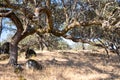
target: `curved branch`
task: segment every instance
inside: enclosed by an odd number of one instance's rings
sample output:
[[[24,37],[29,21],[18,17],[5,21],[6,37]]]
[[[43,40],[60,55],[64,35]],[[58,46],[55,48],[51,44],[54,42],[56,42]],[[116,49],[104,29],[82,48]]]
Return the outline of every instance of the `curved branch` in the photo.
[[[49,24],[48,29],[50,32],[53,28],[53,22],[52,17],[52,13],[50,9],[46,7],[42,8],[36,8],[35,13],[35,14],[39,14],[35,16],[35,17],[39,17],[40,15],[40,14],[45,13],[47,15],[48,21],[48,26]],[[37,9],[37,13],[36,11]]]
[[[33,29],[32,30],[28,32],[29,31],[27,31],[23,33],[21,39],[20,40],[24,39],[26,37],[35,33],[36,31],[37,30]]]
[[[1,9],[0,12],[0,17],[5,17],[9,15],[9,14],[13,12],[12,10],[5,10]]]
[[[80,42],[90,44],[90,45],[99,47],[103,48],[105,47],[101,44],[96,43],[89,40],[90,39],[77,38],[73,37],[70,35],[65,35],[63,36],[65,39],[69,39],[75,42]]]
[[[7,16],[6,17],[10,18],[14,23],[16,26],[18,31],[23,31],[23,26],[21,22],[17,16],[16,16],[14,12],[11,13]]]
[[[120,23],[120,16],[118,16],[112,23],[111,25],[116,25],[119,21]]]
[[[114,2],[110,2],[106,4],[105,5],[103,10],[102,11],[102,15],[101,13],[102,17],[105,13],[106,9],[109,5],[116,3]]]
[[[66,9],[64,0],[61,0],[63,5],[64,13],[66,17],[66,23],[68,23],[69,17],[67,11],[67,7]]]
[[[0,4],[0,7],[3,7],[12,9],[13,11],[20,10],[25,14],[28,19],[32,20],[33,18],[33,16],[35,16],[31,9],[26,7],[25,5],[21,4],[14,4],[9,3],[5,4]],[[8,1],[9,0],[7,0],[7,1]]]
[[[0,13],[1,11],[0,17],[7,17],[11,19],[16,26],[17,27],[17,31],[15,35],[14,35],[12,39],[14,40],[16,44],[18,43],[21,37],[20,38],[22,31],[23,33],[24,28],[23,30],[23,26],[21,22],[14,12],[13,12],[10,10],[1,10]],[[3,16],[3,14],[4,14],[4,15]],[[16,35],[17,35],[17,36],[16,37]]]
[[[109,59],[109,56],[110,58],[109,53],[106,46],[105,45],[100,39],[96,39],[103,45],[103,47],[105,50]]]
[[[99,21],[95,21],[85,22],[79,22],[75,20],[70,24],[68,26],[67,24],[66,28],[61,31],[60,31],[53,29],[51,33],[55,35],[56,36],[61,36],[65,34],[71,29],[75,27],[79,27],[83,26],[86,27],[90,27],[92,25],[101,25],[103,24]]]

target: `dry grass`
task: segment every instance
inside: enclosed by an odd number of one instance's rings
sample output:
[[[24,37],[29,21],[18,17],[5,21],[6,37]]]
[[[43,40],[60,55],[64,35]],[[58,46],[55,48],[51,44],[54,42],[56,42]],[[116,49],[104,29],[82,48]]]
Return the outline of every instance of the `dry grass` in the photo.
[[[119,57],[112,53],[110,59],[107,59],[107,57],[105,53],[100,50],[99,52],[97,51],[91,52],[93,51],[89,51],[85,50],[87,51],[51,51],[53,52],[45,51],[37,51],[37,57],[33,57],[33,59],[37,60],[38,62],[44,66],[43,70],[39,71],[35,71],[26,69],[24,65],[22,67],[24,68],[23,72],[19,73],[14,73],[14,70],[10,67],[6,67],[5,64],[6,64],[8,60],[2,61],[0,61],[0,80],[120,80],[120,66]],[[24,54],[21,54],[19,57],[19,62],[20,64],[24,64],[26,60],[24,57]]]

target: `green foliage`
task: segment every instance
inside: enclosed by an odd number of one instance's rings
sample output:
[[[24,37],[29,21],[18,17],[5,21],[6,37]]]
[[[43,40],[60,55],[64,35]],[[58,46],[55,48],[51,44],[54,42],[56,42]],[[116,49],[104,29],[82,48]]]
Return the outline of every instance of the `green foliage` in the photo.
[[[53,26],[52,27],[56,30],[61,31],[74,21],[74,19],[79,22],[83,22],[83,26],[78,27],[76,26],[70,30],[69,30],[67,34],[72,36],[72,38],[76,39],[80,38],[79,39],[84,42],[85,41],[89,43],[90,41],[96,43],[95,40],[97,39],[101,39],[105,43],[106,41],[111,42],[118,45],[120,44],[120,38],[119,31],[120,33],[119,24],[115,23],[113,26],[114,20],[118,20],[119,22],[119,15],[120,11],[118,10],[112,17],[112,13],[116,8],[117,10],[118,5],[116,4],[114,0],[75,0],[63,0],[64,2],[64,6],[63,3],[61,1],[51,0],[52,1],[49,7],[52,13]],[[51,35],[41,34],[45,37],[41,41],[37,40],[40,39],[35,35],[30,36],[21,41],[20,44],[28,45],[29,47],[36,48],[40,48],[39,44],[50,49],[64,49],[69,48],[67,44],[63,44],[66,42],[61,41],[61,38],[59,38],[50,34]],[[34,21],[29,20],[28,16],[26,14],[21,8],[25,9],[24,8],[24,7],[28,8],[33,14],[35,7],[34,3],[32,3],[28,0],[25,0],[25,3],[15,12],[18,17],[21,21],[24,26],[27,23],[25,22],[29,22],[30,25],[34,25],[35,23],[35,26],[39,27],[40,26],[39,25],[42,26],[42,28],[47,28],[45,27],[49,25],[46,22],[46,14],[42,14],[38,17],[40,17],[40,21],[34,23]],[[84,26],[84,22],[87,23],[89,23],[89,21],[97,21],[101,22],[101,25],[90,25]],[[37,0],[39,4],[39,7],[44,7],[46,4],[48,0]],[[108,22],[109,25],[105,26],[103,26],[103,24],[104,22]],[[11,3],[17,4],[16,0],[11,0]],[[6,24],[12,25],[14,24],[11,22],[7,23]],[[76,48],[78,48],[81,46],[76,45]],[[113,27],[111,28],[108,27]],[[22,15],[22,19],[21,17]],[[0,0],[1,1],[3,0]],[[27,12],[27,9],[26,10]],[[24,18],[26,19],[23,19]]]
[[[41,46],[39,45],[43,45],[44,49],[47,48],[49,50],[58,50],[65,49],[69,49],[69,48],[68,44],[64,42],[61,38],[51,35],[45,35],[43,39],[42,37],[43,42],[42,43],[39,39],[39,36],[36,34],[29,36],[22,40],[19,44],[21,46],[27,46],[34,49],[41,49]],[[40,44],[41,43],[43,44]]]
[[[38,40],[35,33],[34,35],[33,35],[27,36],[26,38],[21,41],[20,42],[19,44],[21,47],[26,46],[26,48],[29,47],[30,48],[34,48],[32,49],[37,48],[38,44],[37,45],[38,41]]]

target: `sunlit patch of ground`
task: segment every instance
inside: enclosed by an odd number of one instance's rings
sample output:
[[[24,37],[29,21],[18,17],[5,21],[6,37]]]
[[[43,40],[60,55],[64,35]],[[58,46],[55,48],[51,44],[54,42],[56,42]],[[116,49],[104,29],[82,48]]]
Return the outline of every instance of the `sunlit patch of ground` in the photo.
[[[84,51],[50,51],[52,52],[46,51],[36,51],[37,53],[37,57],[32,57],[32,59],[34,59],[38,61],[38,62],[44,66],[43,70],[39,71],[35,71],[26,69],[24,64],[26,60],[23,52],[19,57],[19,63],[24,65],[21,66],[25,69],[20,73],[15,73],[13,69],[9,67],[5,67],[5,65],[8,61],[9,60],[1,61],[0,62],[0,80],[120,80],[120,57],[116,56],[116,54],[110,53],[111,56],[108,60],[107,56],[102,50],[98,51],[93,51],[95,52],[88,50]]]

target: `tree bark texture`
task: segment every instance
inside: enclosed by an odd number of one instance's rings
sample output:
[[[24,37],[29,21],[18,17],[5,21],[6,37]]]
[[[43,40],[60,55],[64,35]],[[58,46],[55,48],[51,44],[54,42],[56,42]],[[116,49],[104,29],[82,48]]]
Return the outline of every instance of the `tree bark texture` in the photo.
[[[10,56],[8,64],[13,66],[17,64],[18,56],[18,49],[17,44],[13,44],[11,43],[9,48],[11,48],[9,50]]]

